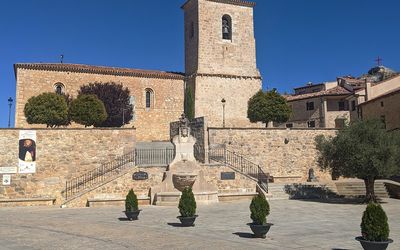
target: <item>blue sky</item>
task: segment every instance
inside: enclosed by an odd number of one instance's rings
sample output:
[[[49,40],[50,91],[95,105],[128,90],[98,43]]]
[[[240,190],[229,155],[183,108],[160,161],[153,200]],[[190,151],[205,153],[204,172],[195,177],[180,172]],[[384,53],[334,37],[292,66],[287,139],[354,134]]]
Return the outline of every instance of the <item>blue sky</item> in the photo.
[[[74,63],[176,71],[184,71],[183,11],[179,8],[185,0],[154,0],[150,1],[114,0],[70,0],[66,1],[44,0],[15,0],[0,2],[0,127],[6,127],[8,119],[8,97],[15,97],[15,83],[13,64],[19,62],[59,62],[60,54],[65,54],[65,63]],[[256,0],[255,15],[255,25],[258,66],[264,79],[263,88],[277,88],[280,92],[289,91],[310,81],[315,83],[332,80],[341,75],[361,75],[375,64],[374,60],[378,56],[382,57],[384,65],[400,71],[400,32],[400,0],[383,0],[379,1],[365,0]]]

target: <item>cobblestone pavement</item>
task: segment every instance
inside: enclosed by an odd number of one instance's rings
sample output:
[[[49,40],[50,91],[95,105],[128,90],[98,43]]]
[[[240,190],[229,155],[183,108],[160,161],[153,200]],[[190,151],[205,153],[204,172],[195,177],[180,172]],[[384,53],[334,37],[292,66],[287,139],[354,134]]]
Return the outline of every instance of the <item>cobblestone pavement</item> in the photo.
[[[359,225],[365,205],[343,204],[330,204],[311,201],[279,200],[271,202],[271,214],[268,221],[274,224],[266,239],[257,239],[251,238],[251,232],[246,223],[250,222],[249,213],[249,201],[243,201],[231,203],[221,203],[213,205],[198,207],[198,216],[195,227],[187,228],[178,227],[178,209],[174,207],[142,207],[143,211],[140,215],[140,220],[132,222],[125,220],[124,215],[119,207],[70,209],[50,208],[0,208],[0,249],[161,249],[341,249],[361,249],[359,243],[355,241],[354,237],[359,235]],[[388,249],[400,249],[400,200],[389,199],[383,205],[388,215],[391,231],[391,238],[396,240]]]

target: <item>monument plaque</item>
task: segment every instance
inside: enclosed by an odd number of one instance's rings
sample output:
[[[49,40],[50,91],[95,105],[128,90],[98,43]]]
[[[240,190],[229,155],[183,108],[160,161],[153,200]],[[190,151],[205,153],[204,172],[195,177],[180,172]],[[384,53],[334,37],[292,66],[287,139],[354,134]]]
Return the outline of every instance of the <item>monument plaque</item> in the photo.
[[[136,172],[134,173],[132,178],[134,179],[132,180],[147,180],[148,178],[148,173],[143,171],[138,171],[140,172]]]
[[[0,174],[13,174],[17,173],[17,167],[0,167]]]
[[[221,180],[235,180],[235,172],[221,172]]]

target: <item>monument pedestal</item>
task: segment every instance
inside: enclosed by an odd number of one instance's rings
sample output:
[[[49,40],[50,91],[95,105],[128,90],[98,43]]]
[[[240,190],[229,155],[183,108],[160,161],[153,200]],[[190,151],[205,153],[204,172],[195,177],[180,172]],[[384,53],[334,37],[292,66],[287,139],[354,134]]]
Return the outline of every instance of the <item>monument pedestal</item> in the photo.
[[[176,150],[176,156],[165,173],[163,182],[158,186],[151,188],[151,204],[165,206],[178,206],[181,194],[184,189],[189,187],[192,188],[197,204],[209,204],[218,202],[218,187],[207,182],[200,165],[196,161],[194,155],[194,150],[195,138],[190,134],[190,130],[187,119],[183,115],[181,119],[181,124],[179,128],[179,134],[172,139]]]

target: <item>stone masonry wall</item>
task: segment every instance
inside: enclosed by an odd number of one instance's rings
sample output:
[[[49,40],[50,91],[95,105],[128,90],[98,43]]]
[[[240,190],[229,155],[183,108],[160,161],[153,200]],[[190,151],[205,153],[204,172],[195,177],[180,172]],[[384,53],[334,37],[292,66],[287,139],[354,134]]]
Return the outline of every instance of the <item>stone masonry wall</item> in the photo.
[[[320,172],[316,161],[317,151],[315,147],[315,137],[319,135],[334,136],[336,131],[331,129],[258,129],[254,128],[244,129],[235,129],[228,128],[224,129],[218,128],[209,128],[209,141],[210,145],[217,144],[226,144],[227,148],[244,156],[256,163],[261,165],[266,173],[270,173],[278,181],[306,181],[309,169],[313,168],[320,180],[329,180],[329,174]]]
[[[256,127],[260,125],[250,123],[247,117],[247,113],[248,101],[255,93],[261,89],[262,83],[260,79],[230,78],[200,76],[196,78],[195,101],[195,113],[196,117],[205,116],[207,117],[208,126],[217,127],[223,127],[223,107],[221,102],[222,98],[226,100],[225,109],[225,123],[226,127]]]
[[[61,201],[61,193],[65,187],[65,181],[80,175],[101,165],[119,156],[132,151],[135,145],[135,129],[36,129],[37,136],[36,147],[37,156],[36,161],[36,173],[32,174],[12,174],[10,186],[0,185],[0,199],[34,198],[53,197],[57,198],[57,202]],[[2,129],[0,132],[0,167],[17,167],[18,163],[19,129]],[[0,180],[2,176],[0,173]]]
[[[44,92],[54,92],[54,85],[61,82],[65,87],[65,92],[75,97],[80,86],[95,82],[108,82],[112,81],[127,87],[135,98],[135,119],[124,127],[130,127],[134,126],[137,130],[137,141],[169,140],[169,123],[178,119],[183,112],[184,94],[184,81],[179,79],[165,79],[138,77],[97,74],[70,72],[64,72],[26,69],[19,68],[17,71],[17,86],[15,124],[15,128],[23,128],[38,127],[38,125],[29,125],[26,121],[23,111],[26,103],[30,97],[39,95]],[[152,107],[148,110],[145,107],[145,89],[153,89],[154,95]]]
[[[124,199],[130,189],[133,189],[138,198],[146,198],[150,197],[151,188],[161,184],[165,170],[165,167],[152,167],[140,168],[140,170],[148,173],[149,178],[146,180],[133,180],[132,177],[133,173],[139,171],[139,167],[133,167],[122,176],[96,189],[89,192],[67,204],[68,207],[83,207],[87,206],[87,201],[94,199],[102,200],[113,199]],[[256,190],[256,182],[243,175],[236,173],[235,176],[235,180],[221,180],[221,172],[236,172],[228,167],[222,166],[201,166],[201,169],[205,172],[205,176],[208,182],[217,186],[220,194],[255,192]]]

